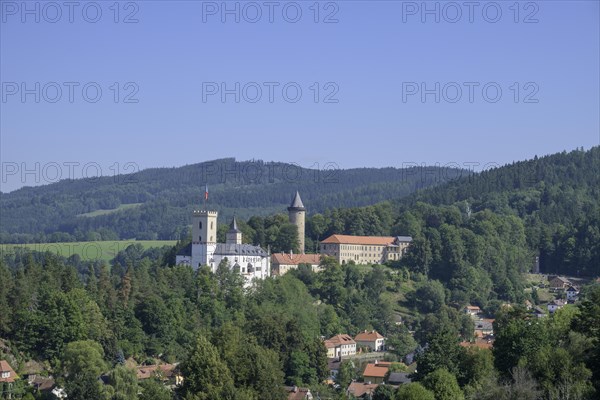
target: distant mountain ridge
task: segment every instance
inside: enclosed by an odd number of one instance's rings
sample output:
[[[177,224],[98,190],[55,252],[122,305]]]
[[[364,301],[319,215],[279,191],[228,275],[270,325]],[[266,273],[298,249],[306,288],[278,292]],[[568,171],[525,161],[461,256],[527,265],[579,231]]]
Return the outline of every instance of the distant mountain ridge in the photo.
[[[127,175],[89,179],[66,180],[44,186],[23,188],[9,193],[0,193],[0,242],[9,243],[84,240],[149,239],[178,239],[184,234],[189,221],[189,210],[203,206],[205,184],[209,191],[209,207],[220,211],[220,223],[235,214],[241,218],[284,212],[295,190],[300,191],[310,213],[322,212],[329,208],[366,206],[390,199],[401,198],[417,190],[430,187],[471,173],[465,169],[437,167],[339,169],[335,164],[329,163],[313,169],[287,163],[256,161],[237,161],[232,157],[173,168],[151,168]],[[86,217],[78,216],[101,210],[116,210],[112,212],[99,212]],[[122,207],[123,204],[142,203],[137,207]]]

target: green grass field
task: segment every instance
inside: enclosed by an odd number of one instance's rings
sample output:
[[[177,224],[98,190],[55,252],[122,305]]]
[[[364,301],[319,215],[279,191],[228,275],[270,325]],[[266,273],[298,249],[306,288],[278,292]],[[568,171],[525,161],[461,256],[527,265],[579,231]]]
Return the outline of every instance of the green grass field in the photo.
[[[105,215],[113,213],[130,209],[136,208],[142,205],[144,203],[133,203],[129,204],[123,204],[118,207],[114,209],[102,210],[97,210],[87,213],[82,214],[78,214],[77,217],[95,217],[103,215]]]
[[[118,252],[126,249],[129,245],[136,244],[141,244],[145,249],[153,247],[172,246],[177,242],[173,240],[124,240],[122,241],[106,241],[84,242],[71,242],[51,243],[29,244],[0,244],[0,253],[4,254],[14,252],[16,248],[25,248],[36,251],[43,252],[49,251],[62,256],[67,257],[77,254],[84,260],[103,260],[108,261],[115,257]]]

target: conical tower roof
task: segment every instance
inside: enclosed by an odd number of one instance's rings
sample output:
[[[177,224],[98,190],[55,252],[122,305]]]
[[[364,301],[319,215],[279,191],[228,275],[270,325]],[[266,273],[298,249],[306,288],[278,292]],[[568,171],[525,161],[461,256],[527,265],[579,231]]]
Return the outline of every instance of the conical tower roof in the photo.
[[[238,229],[237,222],[235,216],[234,216],[230,225],[229,233],[230,232],[236,232],[234,233],[242,232]]]
[[[296,193],[288,210],[305,210],[305,208],[301,199],[298,191],[296,191]]]

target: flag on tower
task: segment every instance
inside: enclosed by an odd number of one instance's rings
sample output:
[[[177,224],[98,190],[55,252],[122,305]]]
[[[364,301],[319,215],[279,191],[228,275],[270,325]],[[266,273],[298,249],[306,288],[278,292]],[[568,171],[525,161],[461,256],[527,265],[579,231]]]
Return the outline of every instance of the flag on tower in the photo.
[[[205,185],[205,193],[204,195],[205,201],[208,200],[208,187],[209,186]]]

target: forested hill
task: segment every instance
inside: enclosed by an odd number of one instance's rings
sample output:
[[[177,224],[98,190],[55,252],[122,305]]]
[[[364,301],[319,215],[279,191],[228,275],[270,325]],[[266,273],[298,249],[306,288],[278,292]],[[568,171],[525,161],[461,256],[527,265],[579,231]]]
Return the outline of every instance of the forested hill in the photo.
[[[219,210],[222,224],[235,213],[241,218],[284,212],[296,190],[300,191],[310,213],[321,212],[328,208],[365,206],[393,198],[401,198],[419,189],[432,186],[469,172],[465,170],[432,167],[403,169],[393,168],[366,168],[342,170],[332,163],[305,169],[296,165],[276,162],[250,161],[239,162],[231,157],[177,168],[154,168],[127,175],[62,181],[39,187],[28,187],[9,193],[0,193],[0,242],[11,243],[86,240],[147,239],[177,239],[186,235],[190,209],[201,207],[206,184],[209,189],[209,203],[211,208]]]
[[[541,272],[595,276],[600,275],[600,147],[594,147],[587,151],[580,150],[560,153],[515,163],[449,182],[440,186],[419,191],[398,201],[400,220],[405,222],[414,217],[424,219],[426,227],[437,227],[445,221],[441,210],[455,209],[465,215],[475,215],[485,210],[492,211],[495,215],[518,217],[523,227],[527,246],[534,256],[539,255]],[[435,206],[437,210],[424,211],[423,204]]]

